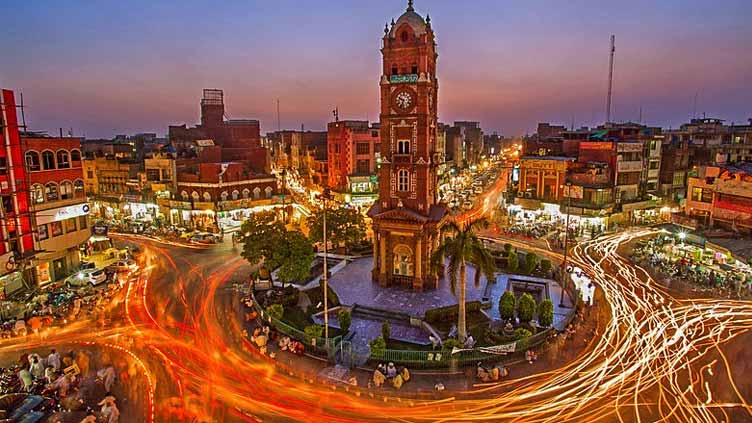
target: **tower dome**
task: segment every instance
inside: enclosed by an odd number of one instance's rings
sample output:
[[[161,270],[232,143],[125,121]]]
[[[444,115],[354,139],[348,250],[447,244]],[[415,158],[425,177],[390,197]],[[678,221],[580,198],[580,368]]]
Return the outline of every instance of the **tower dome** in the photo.
[[[423,17],[416,12],[415,11],[413,5],[413,0],[409,0],[407,9],[397,20],[392,26],[389,36],[392,38],[396,37],[396,30],[406,22],[411,27],[416,37],[419,37],[427,32],[427,24]]]

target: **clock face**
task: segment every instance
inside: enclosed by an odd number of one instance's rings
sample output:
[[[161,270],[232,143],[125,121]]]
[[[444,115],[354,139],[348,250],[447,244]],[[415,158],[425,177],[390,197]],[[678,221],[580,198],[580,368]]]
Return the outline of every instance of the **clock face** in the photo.
[[[413,104],[413,97],[411,93],[407,91],[401,91],[396,95],[395,99],[395,103],[399,108],[404,109],[409,109]]]

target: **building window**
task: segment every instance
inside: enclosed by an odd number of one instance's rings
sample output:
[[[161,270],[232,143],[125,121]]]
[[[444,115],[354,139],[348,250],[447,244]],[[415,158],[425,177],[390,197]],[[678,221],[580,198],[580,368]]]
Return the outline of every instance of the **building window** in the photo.
[[[54,183],[48,183],[46,186],[46,191],[45,189],[46,196],[46,200],[49,201],[56,201],[59,199],[58,190],[58,186]]]
[[[398,70],[397,66],[392,66],[391,70],[391,74],[394,75],[398,75]]]
[[[356,146],[356,154],[362,155],[366,155],[370,154],[370,144],[368,143],[357,143]]]
[[[160,176],[160,169],[146,169],[146,173],[147,181],[156,182],[160,181],[161,180]]]
[[[250,191],[248,188],[244,188],[242,194],[242,198],[246,199],[250,198]],[[235,197],[235,192],[233,194]]]
[[[81,154],[79,150],[75,149],[71,151],[71,161],[74,162],[80,162],[81,160]]]
[[[417,64],[413,64],[412,67],[411,71],[413,71],[410,73],[414,74],[418,74],[418,68]]]
[[[222,192],[221,195],[221,200],[223,201],[227,201],[228,197],[228,193],[226,192]]]
[[[55,159],[54,154],[50,151],[44,151],[42,154],[42,166],[44,170],[50,170],[55,169]]]
[[[370,172],[370,160],[366,159],[358,159],[356,163],[356,173],[361,174],[369,174]]]
[[[650,161],[649,165],[649,169],[651,170],[655,170],[659,168],[659,161]]]
[[[82,197],[84,194],[84,183],[81,179],[74,181],[74,186],[73,184],[74,192],[74,196],[77,197]]]
[[[91,170],[87,170],[87,178],[89,179],[93,179],[94,177],[94,172]]]
[[[186,191],[182,191],[181,194],[182,199],[184,200],[188,200],[189,198],[189,196],[187,192]]]
[[[260,199],[261,191],[262,190],[258,187],[255,187],[253,191],[253,196],[255,200],[256,200]]]
[[[85,215],[83,216],[79,216],[79,225],[80,229],[86,229],[88,225],[87,218],[87,216]]]
[[[50,223],[50,227],[52,235],[52,237],[55,237],[63,235],[63,229],[62,222],[57,221],[59,222],[54,222]]]
[[[272,187],[267,186],[265,190],[265,197],[268,199],[272,197],[273,190]]]
[[[32,186],[32,201],[35,203],[43,203],[45,200],[45,187],[39,184],[36,184]]]
[[[399,140],[398,142],[398,146],[397,153],[400,154],[409,154],[410,152],[410,141],[408,140]]]
[[[37,230],[37,239],[40,241],[45,240],[49,238],[48,228],[49,227],[45,224],[41,225],[38,225]]]
[[[235,189],[232,193],[232,199],[234,200],[238,200],[240,196],[240,192],[236,190]],[[243,198],[247,198],[247,189],[243,191]]]
[[[25,158],[26,156],[26,164],[29,171],[37,171],[41,170],[40,165],[40,158],[39,153],[32,151],[26,153]]]
[[[66,181],[60,184],[60,188],[59,192],[60,198],[61,200],[65,200],[72,199],[73,197],[73,186],[70,182]]]
[[[193,191],[191,195],[193,200],[195,201],[199,201],[200,200],[200,196],[198,192],[194,191]]]
[[[74,232],[77,230],[76,223],[76,218],[65,219],[65,229],[66,233],[69,233]]]
[[[398,191],[405,192],[409,190],[409,174],[408,170],[404,169],[402,169],[398,171]]]
[[[61,169],[65,169],[70,168],[70,157],[68,152],[64,150],[59,150],[57,153],[57,167]]]
[[[204,192],[203,194],[203,198],[205,202],[210,202],[212,201],[211,194],[208,192]]]
[[[685,174],[682,170],[682,172],[675,172],[673,178],[673,186],[677,187],[682,186],[684,186],[685,178]]]

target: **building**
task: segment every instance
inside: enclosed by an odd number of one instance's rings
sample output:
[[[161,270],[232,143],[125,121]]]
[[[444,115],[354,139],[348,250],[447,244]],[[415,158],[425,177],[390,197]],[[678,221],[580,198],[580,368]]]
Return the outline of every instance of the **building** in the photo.
[[[332,122],[328,124],[327,146],[328,152],[328,185],[334,191],[342,196],[344,201],[358,206],[370,206],[377,197],[378,183],[376,175],[380,158],[381,139],[378,125],[371,125],[366,121],[357,121],[349,120]]]
[[[437,109],[436,44],[430,21],[416,13],[410,1],[406,10],[391,27],[386,26],[382,40],[383,69],[380,86],[381,103],[380,114],[380,131],[382,164],[379,170],[379,197],[367,214],[373,219],[374,255],[373,280],[383,286],[406,285],[415,290],[438,286],[438,276],[430,265],[430,257],[440,243],[440,229],[448,214],[445,206],[437,202],[437,172],[439,159],[436,150],[437,128]]]
[[[130,203],[144,203],[144,193],[143,172],[141,172],[141,164],[130,159],[118,159],[112,156],[102,157],[87,158],[83,159],[83,173],[85,189],[90,198],[90,202],[94,216],[111,220],[118,220],[132,216]]]
[[[540,208],[541,202],[557,204],[561,201],[568,172],[574,162],[574,158],[555,156],[523,156],[519,162],[519,179],[517,204],[525,204],[529,208]]]
[[[282,207],[277,180],[274,176],[249,172],[245,164],[233,162],[219,163],[178,162],[176,188],[172,198],[158,198],[157,202],[166,216],[169,224],[215,232],[237,229],[245,218],[255,211]]]
[[[81,142],[79,138],[24,136],[21,141],[25,159],[33,225],[35,229],[34,247],[37,253],[32,261],[36,281],[40,286],[64,278],[80,267],[80,247],[89,239],[90,233],[88,217],[90,208],[86,196],[82,163]]]
[[[698,166],[691,174],[688,180],[688,195],[685,207],[685,214],[694,219],[706,227],[718,227],[748,234],[752,233],[752,163],[740,163],[736,165]]]
[[[445,126],[446,137],[445,139],[447,156],[446,160],[452,162],[454,167],[461,168],[465,168],[473,165],[479,163],[481,157],[484,153],[484,136],[479,122],[458,121],[454,122],[453,126]]]
[[[687,173],[690,168],[690,158],[689,141],[680,134],[672,132],[667,132],[661,142],[661,159],[659,173],[659,195],[666,201],[670,203],[678,203],[687,197]]]
[[[20,290],[27,284],[34,280],[34,271],[27,266],[27,261],[34,253],[33,227],[28,194],[29,188],[28,176],[24,165],[25,159],[21,145],[14,93],[9,90],[2,90],[0,100],[0,141],[4,147],[0,151],[0,197],[2,201],[0,211],[0,287],[0,294],[4,297]]]

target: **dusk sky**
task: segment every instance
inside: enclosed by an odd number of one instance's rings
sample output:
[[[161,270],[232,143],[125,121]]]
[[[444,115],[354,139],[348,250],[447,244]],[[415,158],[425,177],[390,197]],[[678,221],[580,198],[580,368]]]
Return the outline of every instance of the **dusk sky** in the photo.
[[[342,119],[378,119],[379,49],[385,23],[405,12],[406,0],[365,1],[361,0],[171,1],[45,1],[7,0],[0,3],[4,26],[0,38],[0,86],[24,92],[29,129],[56,132],[58,127],[73,128],[75,136],[102,137],[140,132],[166,133],[168,124],[197,123],[202,88],[224,88],[227,115],[232,118],[259,118],[263,132],[276,130],[276,98],[281,100],[281,128],[323,130],[336,105]],[[607,82],[609,35],[616,34],[614,121],[637,120],[641,106],[646,124],[675,127],[692,117],[694,97],[698,94],[697,113],[741,123],[752,117],[752,6],[748,0],[587,1],[416,0],[415,9],[424,16],[430,12],[439,50],[439,116],[442,121],[479,120],[486,133],[497,131],[509,136],[534,131],[537,121],[582,125],[603,123]]]

